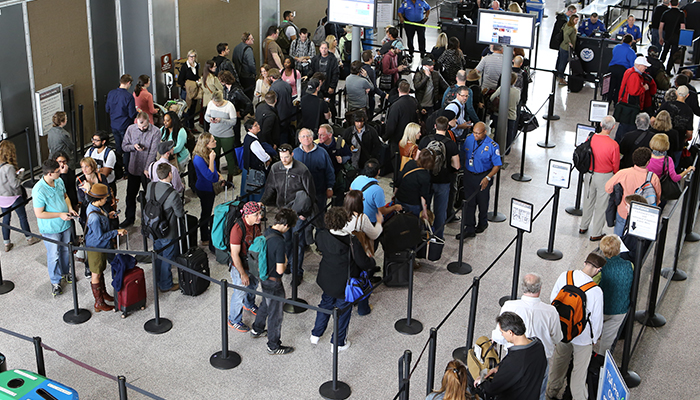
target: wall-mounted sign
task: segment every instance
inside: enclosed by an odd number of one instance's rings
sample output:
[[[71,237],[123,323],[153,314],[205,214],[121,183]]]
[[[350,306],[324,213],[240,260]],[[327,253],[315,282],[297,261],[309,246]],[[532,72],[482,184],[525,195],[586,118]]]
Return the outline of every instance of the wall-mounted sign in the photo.
[[[59,111],[64,111],[63,104],[62,84],[55,84],[40,90],[35,93],[35,97],[37,108],[37,117],[39,121],[40,130],[39,135],[43,136],[47,135],[49,129],[51,129],[53,125],[53,115]]]
[[[172,57],[171,53],[169,53],[162,56],[161,57],[161,71],[164,72],[171,72],[173,63],[172,62]]]

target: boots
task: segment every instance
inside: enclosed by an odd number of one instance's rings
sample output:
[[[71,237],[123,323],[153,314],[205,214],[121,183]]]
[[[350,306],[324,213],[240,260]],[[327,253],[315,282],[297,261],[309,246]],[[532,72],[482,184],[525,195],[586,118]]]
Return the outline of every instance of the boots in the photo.
[[[100,274],[100,281],[99,283],[102,294],[105,301],[112,302],[114,301],[114,298],[108,294],[106,290],[105,279],[104,274]]]
[[[103,294],[99,283],[97,284],[91,283],[92,292],[95,298],[95,302],[94,307],[95,312],[106,311],[113,311],[114,307],[106,304],[104,301]]]

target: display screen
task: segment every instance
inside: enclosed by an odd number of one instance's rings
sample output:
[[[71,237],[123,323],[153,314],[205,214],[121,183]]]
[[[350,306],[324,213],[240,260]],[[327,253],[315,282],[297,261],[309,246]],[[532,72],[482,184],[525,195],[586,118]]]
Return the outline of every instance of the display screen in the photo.
[[[376,0],[328,0],[328,18],[329,22],[337,23],[343,25],[350,25],[373,28],[375,24],[376,10]]]
[[[531,14],[514,13],[491,10],[479,10],[478,22],[477,23],[478,29],[477,42],[485,44],[498,44],[521,48],[533,48],[534,34],[535,16]]]

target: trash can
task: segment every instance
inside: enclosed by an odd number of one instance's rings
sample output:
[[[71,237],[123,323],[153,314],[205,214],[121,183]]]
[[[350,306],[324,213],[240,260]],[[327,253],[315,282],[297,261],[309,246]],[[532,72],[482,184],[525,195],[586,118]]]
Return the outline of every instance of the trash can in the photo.
[[[544,15],[544,3],[540,1],[527,1],[526,4],[527,10],[529,14],[532,14],[536,15],[536,21],[537,23],[541,23]]]
[[[1,352],[0,355],[0,373],[3,372],[7,371],[7,365],[6,358]]]

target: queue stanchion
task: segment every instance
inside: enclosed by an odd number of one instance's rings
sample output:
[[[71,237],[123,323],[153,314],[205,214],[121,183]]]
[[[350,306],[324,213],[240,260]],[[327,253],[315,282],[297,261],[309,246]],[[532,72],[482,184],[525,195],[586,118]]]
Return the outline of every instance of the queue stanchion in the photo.
[[[465,227],[466,212],[467,208],[467,203],[470,199],[464,199],[462,207],[462,217],[460,223],[460,233],[461,231],[459,242],[458,259],[456,262],[452,262],[447,265],[447,270],[454,274],[460,275],[464,275],[468,274],[472,272],[472,268],[470,264],[463,262],[463,249],[465,237],[464,231]]]
[[[515,256],[513,273],[511,296],[504,296],[499,299],[499,303],[502,307],[506,301],[511,300],[516,300],[517,298],[521,259],[522,251],[524,229],[517,229],[517,235],[515,251]]]
[[[413,273],[415,257],[415,250],[411,250],[409,265],[408,299],[407,300],[407,317],[396,321],[394,326],[397,331],[403,334],[410,335],[414,335],[420,333],[424,327],[421,322],[412,318],[412,306],[413,284]],[[427,245],[424,242],[421,246]]]
[[[499,198],[500,190],[500,182],[501,170],[500,167],[497,173],[496,178],[494,196],[494,210],[487,213],[487,221],[498,223],[506,221],[506,216],[498,211]]]
[[[221,328],[222,350],[213,354],[209,359],[210,365],[221,370],[227,370],[237,367],[241,362],[241,358],[239,354],[228,349],[228,297],[227,293],[228,285],[226,280],[222,279],[220,282],[221,288]]]
[[[10,292],[14,289],[15,285],[12,281],[4,280],[3,281],[2,273],[2,269],[0,264],[0,295],[5,294]]]
[[[128,400],[127,390],[126,385],[126,379],[124,376],[120,375],[118,378],[119,396],[119,400]]]
[[[29,168],[30,175],[31,179],[30,181],[26,181],[22,184],[25,188],[30,189],[33,187],[36,182],[34,174],[34,169],[32,153],[31,148],[31,143],[29,135],[29,127],[25,127],[24,131],[25,133],[27,149]]]
[[[435,376],[436,360],[437,333],[437,329],[433,327],[429,332],[429,338],[428,361],[428,367],[426,385],[426,396],[430,394],[433,390]]]
[[[147,321],[144,325],[144,330],[149,333],[154,334],[160,334],[168,332],[172,327],[172,322],[165,318],[161,318],[159,308],[158,280],[155,266],[157,258],[157,255],[154,244],[154,248],[151,254],[153,278],[153,291],[155,318]]]
[[[37,373],[42,376],[46,377],[46,372],[42,346],[41,344],[42,342],[41,337],[33,337],[33,340],[35,352],[35,356],[37,367]]]
[[[305,224],[302,224],[302,229],[292,234],[293,250],[292,261],[293,259],[291,271],[292,275],[291,285],[292,295],[289,300],[306,304],[309,304],[305,300],[298,298],[298,283],[299,276],[298,272],[299,268],[299,260],[298,256],[299,248],[299,235],[304,234]],[[292,314],[299,314],[308,310],[302,307],[287,303],[283,307],[284,312]]]
[[[568,214],[576,216],[582,216],[581,199],[583,187],[583,174],[579,172],[578,176],[577,189],[576,195],[575,206],[573,207],[567,207],[565,210]]]
[[[473,282],[471,288],[472,292],[469,316],[466,344],[464,347],[460,347],[454,350],[452,354],[454,359],[458,359],[467,365],[468,352],[472,345],[475,327],[475,323],[478,301],[478,295],[480,282],[480,278],[478,276],[473,278]]]
[[[690,204],[691,206],[687,215],[688,219],[687,220],[684,242],[695,242],[700,241],[700,235],[693,231],[698,209],[698,190],[700,187],[700,174],[694,172],[691,182],[690,199]]]
[[[648,298],[647,309],[636,312],[635,317],[636,321],[650,327],[660,327],[666,325],[666,319],[661,315],[656,312],[656,305],[660,280],[661,267],[663,262],[663,257],[665,248],[669,222],[667,218],[663,218],[660,232],[657,241],[654,256],[654,264]]]
[[[321,396],[328,399],[343,400],[351,396],[351,389],[347,383],[338,380],[338,319],[340,311],[337,307],[333,309],[333,336],[334,340],[333,347],[333,353],[332,380],[324,383],[319,387],[319,392]],[[352,312],[352,307],[348,307],[344,312]]]
[[[670,279],[674,281],[682,281],[687,279],[687,274],[678,268],[678,264],[683,243],[685,229],[687,222],[687,218],[685,218],[688,212],[688,208],[690,205],[690,188],[686,186],[681,195],[683,200],[678,230],[676,238],[676,245],[674,251],[674,259],[672,267],[664,268],[661,270],[660,275],[667,279]]]
[[[511,174],[511,178],[516,181],[523,182],[528,182],[532,180],[531,176],[524,174],[525,155],[526,147],[527,132],[524,128],[522,132],[523,140],[521,153],[520,172],[512,175]],[[529,122],[531,121],[525,121],[525,127]],[[532,118],[535,118],[534,114]]]
[[[554,261],[559,260],[563,257],[563,253],[561,251],[554,249],[554,244],[556,228],[556,224],[558,215],[558,210],[560,194],[561,187],[555,187],[555,190],[553,198],[553,206],[551,219],[550,224],[550,230],[549,234],[548,247],[537,250],[537,255],[541,258],[547,260]]]
[[[87,321],[91,318],[91,312],[86,309],[79,308],[77,292],[77,283],[75,271],[75,261],[73,249],[73,245],[69,242],[68,246],[70,265],[70,272],[72,280],[73,309],[66,312],[63,316],[63,322],[74,325],[81,324]],[[55,245],[61,246],[61,244],[57,244]]]
[[[635,320],[635,311],[643,259],[643,247],[645,240],[641,238],[637,238],[637,249],[635,255],[633,278],[632,286],[630,296],[630,308],[626,320],[624,335],[623,357],[620,371],[628,387],[631,388],[637,387],[641,382],[640,376],[636,373],[629,370],[629,365],[631,357],[631,351],[633,331]]]
[[[95,131],[98,131],[99,129],[99,115],[98,108],[99,104],[97,100],[95,100],[94,103],[94,107],[93,111],[94,113]]]
[[[552,84],[550,98],[550,102],[547,113],[543,115],[543,119],[550,121],[555,121],[560,119],[560,116],[554,114],[554,98],[556,91],[556,80],[557,76],[556,75],[556,71],[550,71],[552,74]]]
[[[399,394],[400,392],[399,400],[409,400],[410,384],[410,368],[412,357],[412,352],[409,350],[405,350],[403,355],[399,358]]]
[[[78,143],[75,142],[76,160],[80,160],[79,154],[81,154],[84,149],[84,107],[82,103],[78,107],[78,116],[79,116],[78,120],[79,124],[78,128],[79,138]],[[80,148],[80,153],[78,151],[78,144]]]

